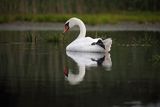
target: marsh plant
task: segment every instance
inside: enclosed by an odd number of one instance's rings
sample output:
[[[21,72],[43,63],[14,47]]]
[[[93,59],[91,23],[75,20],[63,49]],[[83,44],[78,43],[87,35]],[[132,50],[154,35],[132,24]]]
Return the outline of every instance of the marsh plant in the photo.
[[[152,36],[147,34],[143,36],[132,36],[127,39],[128,40],[124,39],[115,39],[115,43],[118,45],[123,46],[150,46],[159,45],[160,43],[158,42],[160,42],[158,38],[159,37]]]
[[[30,30],[27,34],[26,36],[25,34],[25,41],[28,42],[36,43],[37,42],[46,42],[59,43],[61,41],[63,41],[63,37],[62,33],[58,32],[53,31],[55,32],[49,31],[51,32],[40,31],[36,31],[32,32],[34,31],[30,32]]]
[[[152,60],[153,64],[160,64],[160,54],[156,54],[152,56]]]
[[[26,36],[25,34],[26,40],[26,42],[29,42],[36,43],[38,38],[37,37],[37,33],[35,32],[28,32]]]

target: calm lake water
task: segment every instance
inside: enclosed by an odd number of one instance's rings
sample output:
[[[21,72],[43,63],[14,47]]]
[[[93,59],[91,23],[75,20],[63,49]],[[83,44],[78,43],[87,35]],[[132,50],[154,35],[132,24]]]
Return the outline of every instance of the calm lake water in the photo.
[[[60,31],[0,31],[0,104],[5,106],[16,107],[63,107],[160,107],[160,36],[160,32],[130,32],[132,31],[124,32],[88,32],[87,35],[91,35],[93,37],[101,37],[105,38],[110,37],[113,39],[113,44],[110,53],[102,54],[104,53],[90,53],[68,52],[66,54],[65,48],[76,36],[79,33],[75,31],[63,35]]]

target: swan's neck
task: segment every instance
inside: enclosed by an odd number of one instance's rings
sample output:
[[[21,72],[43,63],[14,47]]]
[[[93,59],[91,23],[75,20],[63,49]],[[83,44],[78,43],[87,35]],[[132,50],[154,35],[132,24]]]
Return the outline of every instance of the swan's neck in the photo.
[[[85,66],[79,66],[79,74],[77,76],[78,81],[79,80],[83,80],[83,79],[85,75]]]
[[[80,65],[79,68],[79,74],[83,75],[82,74],[84,75],[85,73],[85,65]]]
[[[71,71],[69,75],[71,76],[68,77],[68,81],[72,84],[75,85],[82,81],[85,75],[85,66],[79,66],[79,74],[72,74]]]
[[[78,25],[80,29],[80,33],[78,37],[77,38],[77,39],[85,37],[86,33],[86,28],[83,22],[79,20],[77,21],[77,25]]]

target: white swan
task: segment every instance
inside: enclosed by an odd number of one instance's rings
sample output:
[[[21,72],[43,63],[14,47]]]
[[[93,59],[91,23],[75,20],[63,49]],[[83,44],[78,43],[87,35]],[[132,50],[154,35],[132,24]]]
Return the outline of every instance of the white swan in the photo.
[[[79,70],[78,74],[75,74],[71,72],[71,69],[65,68],[64,73],[64,74],[66,78],[69,82],[71,85],[75,85],[81,82],[81,80],[82,82],[85,75],[86,69],[87,68],[92,67],[101,66],[105,67],[107,71],[110,71],[112,66],[112,62],[111,60],[110,53],[89,53],[79,52],[75,52],[67,51],[66,53],[68,57],[72,58],[77,64],[78,66],[78,70]]]
[[[66,50],[69,51],[76,51],[91,52],[109,52],[111,47],[112,41],[112,39],[110,38],[103,40],[100,38],[96,38],[94,39],[90,37],[85,37],[86,35],[86,28],[84,24],[80,19],[76,18],[71,18],[65,23],[64,32],[64,33],[68,31],[71,28],[76,25],[79,26],[80,30],[80,33],[78,37],[66,47]]]

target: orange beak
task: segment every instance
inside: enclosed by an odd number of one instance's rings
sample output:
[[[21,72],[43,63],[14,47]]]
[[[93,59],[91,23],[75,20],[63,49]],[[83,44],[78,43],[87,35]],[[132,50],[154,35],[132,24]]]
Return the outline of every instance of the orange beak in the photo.
[[[68,32],[69,28],[69,27],[70,26],[66,25],[65,24],[64,31],[63,33]]]

